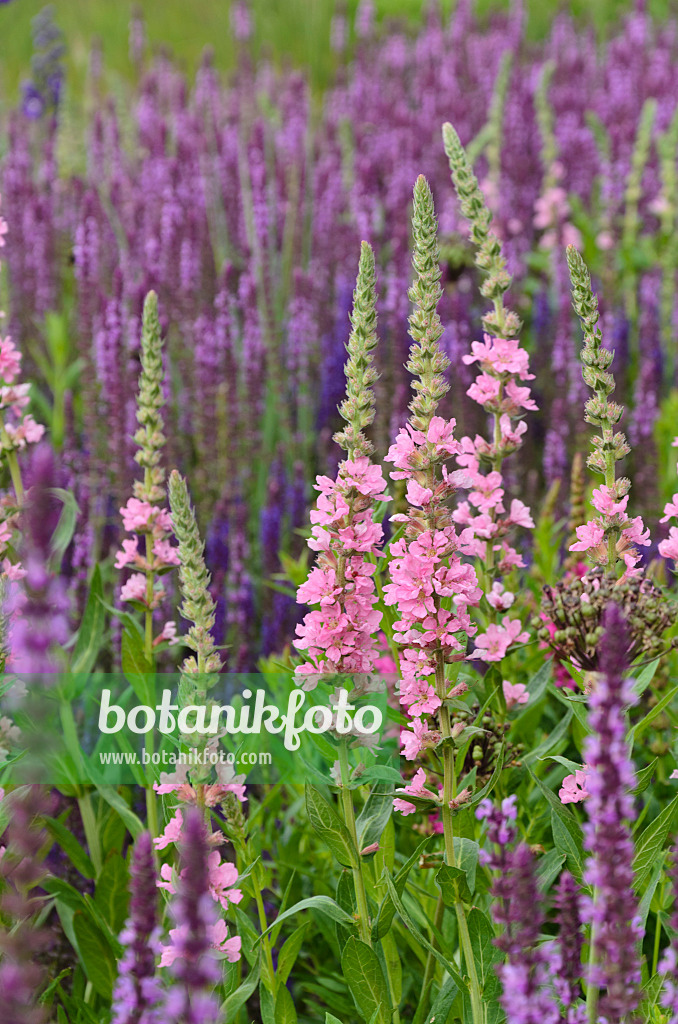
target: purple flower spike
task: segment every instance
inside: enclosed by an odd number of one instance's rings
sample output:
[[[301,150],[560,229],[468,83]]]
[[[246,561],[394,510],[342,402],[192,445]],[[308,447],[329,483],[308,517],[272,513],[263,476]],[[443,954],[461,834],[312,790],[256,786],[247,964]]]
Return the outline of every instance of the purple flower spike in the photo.
[[[113,1001],[115,1013],[111,1024],[159,1024],[161,1019],[159,1007],[161,992],[159,981],[156,977],[156,959],[160,952],[159,931],[157,921],[157,891],[151,838],[148,833],[142,833],[135,843],[131,868],[131,891],[130,916],[120,937],[125,947],[125,952],[121,961]]]
[[[211,952],[216,925],[214,903],[209,891],[208,852],[206,829],[200,812],[195,808],[189,808],[185,813],[182,848],[182,866],[180,884],[174,910],[176,927],[170,932],[174,945],[164,952],[163,962],[170,963],[175,982],[167,997],[163,1019],[168,1024],[220,1024],[219,1004],[211,991],[220,978],[219,967]]]
[[[587,739],[584,754],[590,770],[587,784],[589,820],[584,828],[586,848],[590,854],[583,879],[594,888],[594,898],[583,902],[583,918],[591,924],[596,959],[588,982],[600,988],[598,1015],[605,1020],[631,1020],[640,1000],[641,977],[639,947],[642,931],[637,918],[638,906],[633,889],[633,862],[634,849],[629,822],[635,817],[631,791],[635,782],[633,767],[628,754],[626,739],[625,707],[636,702],[631,680],[625,679],[628,639],[626,623],[617,605],[610,602],[603,617],[605,630],[600,649],[600,674],[590,699],[592,735]]]

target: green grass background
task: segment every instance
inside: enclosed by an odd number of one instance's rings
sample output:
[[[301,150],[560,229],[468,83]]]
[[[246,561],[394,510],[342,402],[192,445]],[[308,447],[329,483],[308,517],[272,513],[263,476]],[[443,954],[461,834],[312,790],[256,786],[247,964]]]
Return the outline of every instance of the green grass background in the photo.
[[[253,48],[255,56],[265,53],[278,60],[309,68],[315,86],[322,87],[330,77],[336,60],[329,49],[329,28],[332,15],[337,8],[353,13],[358,0],[339,3],[335,0],[252,0],[256,26]],[[229,0],[141,0],[136,5],[144,12],[151,46],[166,46],[189,72],[194,69],[206,44],[213,48],[217,66],[225,70],[232,67],[237,56],[229,25]],[[130,0],[53,0],[56,21],[65,34],[69,53],[69,83],[72,94],[84,82],[91,44],[94,38],[101,40],[107,71],[128,76],[132,71],[128,55],[128,28],[131,5]],[[21,79],[27,77],[32,49],[30,20],[45,5],[44,0],[13,0],[0,6],[0,103],[3,107],[16,101]],[[570,4],[551,0],[526,0],[529,36],[536,39],[545,34],[557,10],[569,9],[576,17],[593,24],[602,35],[631,7],[631,0],[571,0]],[[378,19],[394,18],[419,19],[426,8],[425,0],[377,0]],[[652,12],[663,19],[675,6],[675,0],[649,0]],[[477,9],[483,18],[493,9],[507,6],[506,0],[477,0]],[[442,7],[448,11],[455,0],[441,0]]]

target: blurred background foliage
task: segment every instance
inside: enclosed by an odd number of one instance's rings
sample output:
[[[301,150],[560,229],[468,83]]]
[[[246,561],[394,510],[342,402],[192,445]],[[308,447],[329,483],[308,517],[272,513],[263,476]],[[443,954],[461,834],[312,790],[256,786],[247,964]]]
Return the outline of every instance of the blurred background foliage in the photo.
[[[57,21],[68,41],[69,87],[77,93],[85,80],[93,39],[101,42],[108,74],[128,76],[134,73],[128,52],[130,14],[135,8],[143,13],[151,46],[170,51],[180,67],[191,74],[198,64],[207,40],[213,49],[216,68],[227,71],[236,63],[237,45],[230,30],[230,0],[143,0],[135,5],[123,0],[56,0],[52,5]],[[314,87],[322,89],[332,77],[339,60],[330,48],[330,26],[334,13],[354,14],[359,0],[251,0],[256,27],[252,44],[252,57],[269,56],[278,62],[307,67]],[[45,5],[43,0],[7,0],[0,4],[0,107],[15,103],[31,57],[31,20]],[[634,5],[632,0],[570,0],[569,4],[552,0],[524,0],[528,38],[536,40],[545,36],[557,12],[564,11],[592,26],[603,38]],[[429,0],[375,0],[378,21],[398,19],[420,22],[429,7]],[[661,20],[677,9],[675,0],[649,0],[643,6],[654,16]],[[475,9],[482,19],[509,7],[509,0],[476,0]],[[454,0],[437,0],[442,11],[449,12],[455,5]]]

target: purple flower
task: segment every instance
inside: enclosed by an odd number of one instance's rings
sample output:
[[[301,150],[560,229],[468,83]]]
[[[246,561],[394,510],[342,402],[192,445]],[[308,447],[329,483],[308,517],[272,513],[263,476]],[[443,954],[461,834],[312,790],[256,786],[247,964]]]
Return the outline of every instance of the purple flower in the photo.
[[[113,996],[114,1016],[111,1024],[159,1024],[161,1017],[159,1007],[161,995],[160,983],[156,976],[156,959],[160,953],[159,930],[157,922],[157,890],[151,836],[147,833],[142,833],[135,843],[131,867],[131,891],[130,916],[119,939],[125,946],[125,951],[120,962],[118,978]]]
[[[511,847],[516,837],[514,822],[516,817],[515,795],[503,801],[500,809],[485,799],[479,806],[475,816],[487,819],[487,840],[497,848],[490,854],[482,850],[482,860],[495,874],[492,887],[494,901],[494,918],[504,929],[494,943],[506,956],[506,961],[496,967],[502,986],[501,1002],[506,1014],[507,1024],[559,1024],[560,1013],[549,985],[548,953],[537,945],[543,918],[532,853],[524,843]]]
[[[171,933],[174,945],[165,950],[164,961],[171,961],[171,971],[175,980],[167,996],[162,1020],[170,1024],[217,1024],[221,1019],[218,1002],[211,991],[220,978],[219,967],[211,952],[212,938],[216,923],[214,903],[209,890],[208,853],[206,828],[199,810],[190,807],[185,813],[181,851],[182,867],[178,892],[173,908],[176,926]]]
[[[594,889],[593,899],[583,901],[583,919],[591,924],[595,960],[588,983],[600,988],[598,1010],[601,1017],[610,1021],[630,1018],[639,1004],[641,976],[639,950],[642,929],[637,918],[638,904],[633,888],[633,862],[634,849],[629,822],[634,818],[632,791],[635,781],[633,766],[628,753],[624,709],[636,702],[631,680],[625,678],[628,641],[626,623],[618,606],[610,602],[604,614],[604,632],[599,651],[600,671],[590,699],[592,735],[587,738],[583,755],[589,768],[587,806],[590,821],[584,826],[584,846],[590,852],[583,879]]]

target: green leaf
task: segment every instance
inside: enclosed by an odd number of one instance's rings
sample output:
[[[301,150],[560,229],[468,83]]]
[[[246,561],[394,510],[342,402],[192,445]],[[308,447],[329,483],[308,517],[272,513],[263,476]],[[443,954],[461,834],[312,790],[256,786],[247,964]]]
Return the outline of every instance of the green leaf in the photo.
[[[262,1024],[276,1024],[275,1011],[275,1004],[273,994],[265,986],[266,984],[264,979],[261,979],[264,983],[260,986],[259,993],[260,1011]]]
[[[358,855],[349,832],[346,826],[334,809],[315,788],[306,784],[306,806],[310,822],[314,829],[342,866],[355,866],[358,862]]]
[[[418,928],[404,906],[391,878],[386,875],[386,882],[390,896],[396,910],[406,926],[422,947],[428,951],[441,965],[445,971],[451,975],[459,985],[461,980],[458,976],[450,959],[444,956],[442,952],[431,944]]]
[[[58,522],[51,539],[50,544],[51,552],[49,562],[50,567],[53,572],[58,573],[64,555],[74,535],[79,512],[79,508],[73,494],[69,491],[59,488],[51,488],[50,492],[62,501],[62,510]]]
[[[119,853],[113,851],[107,856],[97,880],[94,901],[116,936],[121,930],[126,920],[129,899],[128,884],[129,879],[127,866],[125,861]]]
[[[257,988],[259,982],[260,970],[258,962],[240,986],[232,993],[225,1000],[221,1007],[221,1015],[224,1020],[231,1021],[235,1019],[239,1011],[253,994]]]
[[[629,732],[628,740],[631,751],[635,742],[650,725],[655,718],[672,702],[678,693],[678,687],[674,687],[660,700],[648,712]]]
[[[582,847],[573,830],[569,829],[553,809],[551,815],[551,823],[554,842],[556,849],[567,857],[570,869],[577,878],[581,878],[583,868],[582,857]]]
[[[400,771],[389,765],[376,765],[367,769],[356,779],[356,783],[360,785],[378,783],[382,783],[395,786],[403,786],[403,778]]]
[[[287,938],[280,951],[276,973],[276,977],[280,985],[285,985],[302,946],[304,937],[309,922],[305,921]]]
[[[388,1024],[391,1018],[390,998],[381,965],[374,951],[365,943],[351,935],[344,948],[341,959],[342,971],[359,1011],[366,1021],[371,1021],[373,1017],[384,1024]]]
[[[90,918],[80,911],[76,911],[73,918],[73,927],[77,942],[79,954],[86,975],[95,991],[106,1000],[110,1000],[117,974],[115,959],[109,944],[99,929]]]
[[[665,846],[666,840],[672,825],[678,805],[678,795],[671,802],[643,832],[635,844],[636,851],[633,863],[635,878],[634,884],[637,892],[642,892],[645,883],[652,872],[656,861]]]
[[[144,648],[144,637],[137,626],[135,629],[126,628],[123,632],[121,645],[122,671],[141,703],[152,707],[155,703],[152,691],[153,664],[147,660]]]
[[[69,829],[61,821],[44,815],[43,819],[48,831],[65,853],[77,871],[87,879],[93,879],[95,875],[94,866],[89,856]]]
[[[646,665],[642,670],[634,682],[633,687],[634,693],[639,696],[645,691],[652,681],[659,665],[661,659],[658,658]]]
[[[102,602],[103,594],[103,587],[100,569],[97,564],[93,571],[88,598],[81,624],[77,636],[71,664],[71,672],[75,674],[88,674],[93,668],[102,645],[105,626],[105,609]]]
[[[566,860],[566,854],[556,849],[552,849],[538,860],[536,874],[539,887],[542,892],[547,892],[555,879],[559,874]]]
[[[453,978],[448,977],[440,989],[436,998],[426,1019],[427,1024],[445,1024],[452,1006],[458,993],[458,987]]]
[[[340,1020],[328,1011],[326,1011],[325,1024],[344,1024]]]
[[[535,749],[526,752],[522,759],[523,763],[528,765],[544,757],[560,743],[566,740],[569,729],[573,716],[571,709],[568,709],[567,713],[562,717],[556,726]]]
[[[356,821],[356,829],[358,838],[359,850],[380,841],[383,831],[393,812],[393,787],[389,784],[379,784],[373,788],[361,812]]]
[[[284,984],[279,988],[275,1004],[275,1024],[297,1024],[297,1015],[293,1001],[289,991]]]
[[[583,838],[582,829],[572,814],[561,803],[557,796],[528,767],[528,773],[545,797],[552,809],[552,821],[554,814],[568,832],[572,841],[572,850],[569,844],[561,851],[571,855],[574,848],[579,852],[579,864],[582,860]],[[566,844],[562,831],[558,831],[558,835],[562,843]],[[581,879],[581,872],[577,877]]]
[[[638,795],[646,790],[650,784],[656,769],[658,759],[656,756],[649,765],[636,773],[636,784],[633,790],[634,794]]]
[[[539,669],[527,684],[527,689],[530,696],[530,704],[533,706],[542,698],[546,691],[552,674],[553,666],[551,659],[545,661]]]
[[[144,825],[137,815],[132,811],[120,793],[111,786],[97,785],[96,788],[99,794],[118,814],[125,824],[133,839],[136,839],[144,830]]]
[[[472,950],[479,977],[485,981],[490,975],[493,965],[501,958],[501,954],[493,944],[494,932],[490,921],[482,911],[474,907],[468,915],[467,920]]]
[[[262,934],[262,936],[268,933],[272,928],[288,918],[305,909],[313,909],[329,917],[340,924],[347,925],[354,923],[353,918],[343,910],[332,898],[325,895],[318,895],[304,899],[299,902],[279,916]]]
[[[664,863],[664,857],[660,857],[654,865],[651,875],[644,892],[639,902],[638,915],[643,931],[645,928],[653,897],[662,874]]]
[[[459,900],[469,904],[472,902],[472,894],[468,886],[466,873],[460,868],[443,864],[436,876],[436,881],[441,891],[441,895],[444,905],[452,909]]]
[[[372,941],[379,941],[389,930],[396,911],[396,907],[388,893],[382,901],[372,928]],[[431,843],[433,835],[426,837],[418,846],[397,874],[393,883],[398,896],[402,896],[411,869],[418,861],[427,846]]]

